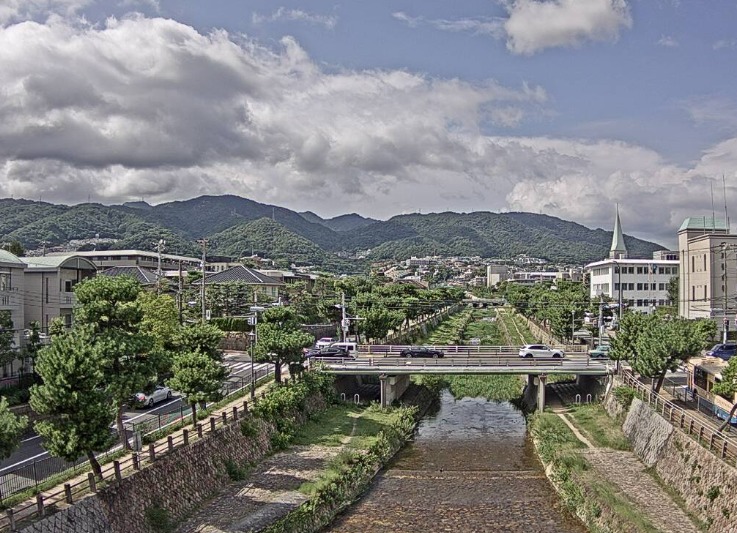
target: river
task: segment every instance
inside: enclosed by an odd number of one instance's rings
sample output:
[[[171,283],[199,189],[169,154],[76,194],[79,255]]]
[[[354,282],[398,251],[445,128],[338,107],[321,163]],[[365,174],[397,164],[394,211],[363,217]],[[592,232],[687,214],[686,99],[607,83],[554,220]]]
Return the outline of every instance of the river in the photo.
[[[421,420],[414,440],[398,453],[390,465],[377,476],[368,492],[323,531],[338,533],[419,532],[537,532],[584,533],[587,529],[566,511],[546,477],[528,436],[524,418],[517,408],[507,402],[494,402],[476,398],[455,399],[447,390],[441,393],[439,409]]]

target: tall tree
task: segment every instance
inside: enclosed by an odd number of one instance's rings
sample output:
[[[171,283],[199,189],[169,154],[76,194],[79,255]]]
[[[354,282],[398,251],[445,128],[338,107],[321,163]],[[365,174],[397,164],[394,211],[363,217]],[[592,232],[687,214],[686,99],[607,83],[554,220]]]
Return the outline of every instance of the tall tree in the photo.
[[[637,356],[631,363],[634,370],[645,377],[652,378],[652,390],[658,393],[662,385],[667,371],[674,371],[690,357],[700,352],[704,347],[707,340],[704,330],[697,326],[697,321],[679,318],[665,321],[656,317],[648,322],[647,326],[637,338],[636,343]]]
[[[106,378],[105,385],[114,406],[118,431],[124,447],[130,448],[122,418],[124,404],[137,392],[156,379],[156,372],[158,364],[152,335],[142,329],[144,311],[139,295],[141,288],[137,281],[129,277],[115,277],[99,276],[80,283],[74,288],[78,304],[75,310],[75,327],[91,326],[93,333],[93,342],[105,356],[103,367]]]
[[[18,354],[15,347],[14,336],[14,325],[11,316],[10,311],[6,310],[0,310],[0,367],[11,363],[17,358]]]
[[[37,414],[44,415],[43,420],[35,424],[36,431],[44,440],[44,445],[51,455],[75,462],[81,455],[86,455],[97,478],[102,478],[100,465],[95,456],[95,452],[105,450],[115,441],[110,429],[115,417],[115,411],[106,387],[108,379],[105,372],[107,362],[104,350],[94,339],[95,333],[93,326],[78,326],[67,334],[53,337],[51,344],[40,351],[36,368],[43,381],[41,385],[31,387],[30,405]]]
[[[20,443],[20,438],[28,423],[28,418],[24,416],[18,417],[9,409],[8,403],[5,397],[0,397],[0,460],[7,458],[17,449]]]
[[[211,324],[198,322],[194,324],[180,328],[174,338],[174,344],[180,352],[201,352],[216,361],[222,361],[222,353],[218,347],[223,337],[223,332],[217,327]]]
[[[721,372],[721,381],[714,384],[712,392],[721,396],[733,403],[730,411],[723,424],[719,427],[719,431],[725,430],[737,411],[737,402],[735,402],[735,394],[737,394],[737,357],[732,356],[726,366]]]
[[[173,377],[167,382],[170,387],[182,393],[191,407],[193,424],[197,424],[197,404],[209,401],[218,401],[222,396],[222,385],[228,373],[226,367],[208,355],[198,351],[181,353],[175,357],[173,368]]]
[[[302,349],[311,345],[314,341],[314,337],[300,329],[300,323],[296,314],[287,306],[269,308],[263,313],[257,327],[257,341],[254,359],[260,362],[268,362],[275,365],[275,381],[281,383],[281,369],[284,364],[300,362],[302,358]]]
[[[39,322],[33,320],[29,325],[29,335],[25,346],[24,347],[24,356],[31,361],[31,367],[35,373],[35,366],[38,353],[41,347],[40,326]]]
[[[16,256],[21,257],[25,255],[25,250],[20,241],[14,239],[12,242],[4,244],[2,248],[7,251],[15,255]]]

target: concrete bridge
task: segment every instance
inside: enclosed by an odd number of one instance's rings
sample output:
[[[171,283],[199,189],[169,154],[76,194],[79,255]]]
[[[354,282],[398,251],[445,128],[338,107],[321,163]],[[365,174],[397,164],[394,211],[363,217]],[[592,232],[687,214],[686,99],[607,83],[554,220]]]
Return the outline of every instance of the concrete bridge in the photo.
[[[545,384],[549,375],[562,374],[571,374],[576,376],[579,383],[586,384],[597,377],[608,376],[614,372],[614,363],[604,359],[592,359],[583,353],[575,353],[562,358],[521,358],[516,355],[494,354],[476,354],[470,355],[446,353],[445,357],[437,358],[404,358],[393,355],[382,355],[359,352],[359,358],[340,358],[319,360],[321,371],[337,375],[378,376],[380,381],[381,399],[381,407],[386,407],[403,394],[409,385],[409,376],[413,374],[466,375],[513,374],[528,376],[528,385],[525,391],[525,395],[530,404],[534,398],[539,411],[545,408]]]

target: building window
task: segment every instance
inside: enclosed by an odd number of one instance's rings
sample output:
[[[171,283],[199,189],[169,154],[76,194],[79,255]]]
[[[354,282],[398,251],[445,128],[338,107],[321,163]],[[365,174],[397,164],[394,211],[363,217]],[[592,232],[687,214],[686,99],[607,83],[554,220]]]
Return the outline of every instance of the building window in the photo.
[[[641,283],[637,283],[637,290],[639,291],[643,290],[643,284]]]
[[[620,283],[614,283],[614,289],[615,291],[619,291],[620,287]]]
[[[642,307],[643,305],[643,300],[639,299],[636,302],[636,306],[638,307]]]
[[[658,286],[658,290],[662,291],[665,290],[665,283],[659,283]]]
[[[657,284],[655,283],[651,283],[651,290],[653,291],[657,290],[656,287]]]
[[[629,290],[634,291],[635,289],[635,284],[633,283],[629,283]]]
[[[637,274],[643,274],[643,267],[639,266],[641,267],[637,267]]]

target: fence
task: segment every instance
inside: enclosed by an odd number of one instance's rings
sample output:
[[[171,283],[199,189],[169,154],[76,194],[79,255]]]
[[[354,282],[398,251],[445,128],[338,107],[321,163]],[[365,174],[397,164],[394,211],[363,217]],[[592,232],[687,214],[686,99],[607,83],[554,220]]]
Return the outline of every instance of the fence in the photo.
[[[169,435],[166,439],[149,444],[143,452],[133,452],[125,458],[102,466],[102,479],[97,479],[91,471],[86,476],[53,488],[48,491],[36,495],[34,501],[26,501],[0,515],[0,532],[15,531],[21,522],[40,519],[53,512],[57,504],[65,503],[70,505],[84,496],[98,491],[98,485],[115,483],[155,462],[159,458],[182,446],[187,446],[192,442],[202,439],[226,425],[247,416],[249,411],[248,401],[244,400],[240,406],[235,405],[229,410],[224,410],[217,416],[210,416],[207,420],[197,424],[193,429],[184,429],[176,435]],[[289,386],[291,380],[285,379],[285,386]],[[266,393],[262,392],[260,397],[264,398]]]
[[[686,433],[726,462],[737,467],[737,442],[697,417],[690,414],[685,410],[651,390],[649,386],[642,383],[628,370],[622,370],[621,377],[623,382],[637,391],[639,397],[673,425]]]
[[[59,458],[49,456],[42,459],[37,459],[0,470],[0,502],[15,494],[31,488],[38,488],[41,483],[53,476],[67,472],[75,473],[84,471],[89,468],[87,458],[81,458],[75,462],[69,462]],[[141,422],[135,423],[128,422],[124,423],[126,433],[134,437],[133,442],[138,445],[143,437],[161,429],[177,423],[191,415],[191,407],[182,405],[177,411],[155,415]],[[223,396],[227,397],[250,386],[250,376],[236,380],[226,381],[223,387]],[[254,372],[255,382],[274,373],[273,366],[269,365]],[[102,461],[106,460],[112,454],[118,452],[119,446],[97,456]]]

